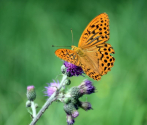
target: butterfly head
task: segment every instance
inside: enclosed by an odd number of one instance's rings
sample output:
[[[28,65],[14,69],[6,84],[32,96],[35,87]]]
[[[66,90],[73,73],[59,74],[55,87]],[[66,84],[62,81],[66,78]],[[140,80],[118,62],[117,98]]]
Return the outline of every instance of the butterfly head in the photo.
[[[77,54],[81,56],[81,57],[85,55],[81,48],[75,46],[71,46],[72,50],[74,50]]]
[[[77,48],[77,47],[72,45],[71,48],[71,50],[76,50]]]

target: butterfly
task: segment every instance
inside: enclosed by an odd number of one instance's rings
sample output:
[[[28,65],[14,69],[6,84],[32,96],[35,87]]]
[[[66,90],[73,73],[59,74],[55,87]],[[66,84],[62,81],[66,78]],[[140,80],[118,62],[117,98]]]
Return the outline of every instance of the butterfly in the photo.
[[[110,36],[109,25],[109,19],[107,14],[105,13],[101,13],[101,14],[95,17],[88,25],[83,32],[80,38],[79,42],[78,47],[74,46],[71,46],[72,49],[57,49],[55,52],[56,56],[60,58],[77,66],[80,66],[87,75],[95,80],[100,80],[103,75],[107,74],[107,72],[111,70],[111,67],[113,67],[115,59],[111,54],[113,54],[115,53],[113,47],[109,44],[105,42],[108,41]]]

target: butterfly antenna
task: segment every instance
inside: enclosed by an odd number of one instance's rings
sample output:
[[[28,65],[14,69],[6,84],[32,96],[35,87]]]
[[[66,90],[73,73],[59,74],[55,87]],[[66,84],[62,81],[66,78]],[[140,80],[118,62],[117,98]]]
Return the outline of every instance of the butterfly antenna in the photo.
[[[72,40],[72,45],[74,45],[73,36],[73,32],[71,28]]]
[[[73,36],[73,32],[71,28],[72,40],[72,45],[74,45]],[[56,46],[52,45],[52,47],[72,47],[70,46]]]
[[[72,47],[70,46],[56,46],[52,45],[52,47]]]

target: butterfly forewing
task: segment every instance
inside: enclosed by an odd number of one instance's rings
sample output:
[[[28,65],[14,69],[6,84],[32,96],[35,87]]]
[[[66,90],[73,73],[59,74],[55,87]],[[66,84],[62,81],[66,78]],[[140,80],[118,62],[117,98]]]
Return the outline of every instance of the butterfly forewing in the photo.
[[[68,49],[59,49],[55,51],[55,54],[60,58],[66,61],[76,65],[78,66],[79,64],[79,57],[75,51]]]
[[[88,25],[83,32],[79,41],[78,47],[82,48],[85,49],[83,48],[88,48],[105,42],[108,40],[109,40],[109,19],[107,14],[105,13],[103,13],[99,15],[92,20]]]

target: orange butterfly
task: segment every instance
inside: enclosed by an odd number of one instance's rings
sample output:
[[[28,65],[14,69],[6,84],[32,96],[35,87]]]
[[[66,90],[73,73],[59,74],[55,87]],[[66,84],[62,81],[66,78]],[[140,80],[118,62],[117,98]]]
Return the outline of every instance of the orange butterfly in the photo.
[[[76,66],[80,66],[87,75],[95,80],[100,80],[102,75],[107,74],[107,72],[111,70],[110,68],[113,67],[115,59],[114,57],[110,55],[110,53],[114,54],[115,53],[113,48],[110,44],[106,43],[105,42],[109,40],[109,19],[107,14],[106,13],[102,13],[93,19],[88,25],[83,32],[79,41],[78,47],[74,46],[71,46],[72,49],[59,49],[55,51],[55,54],[60,58],[66,61],[76,65]]]

